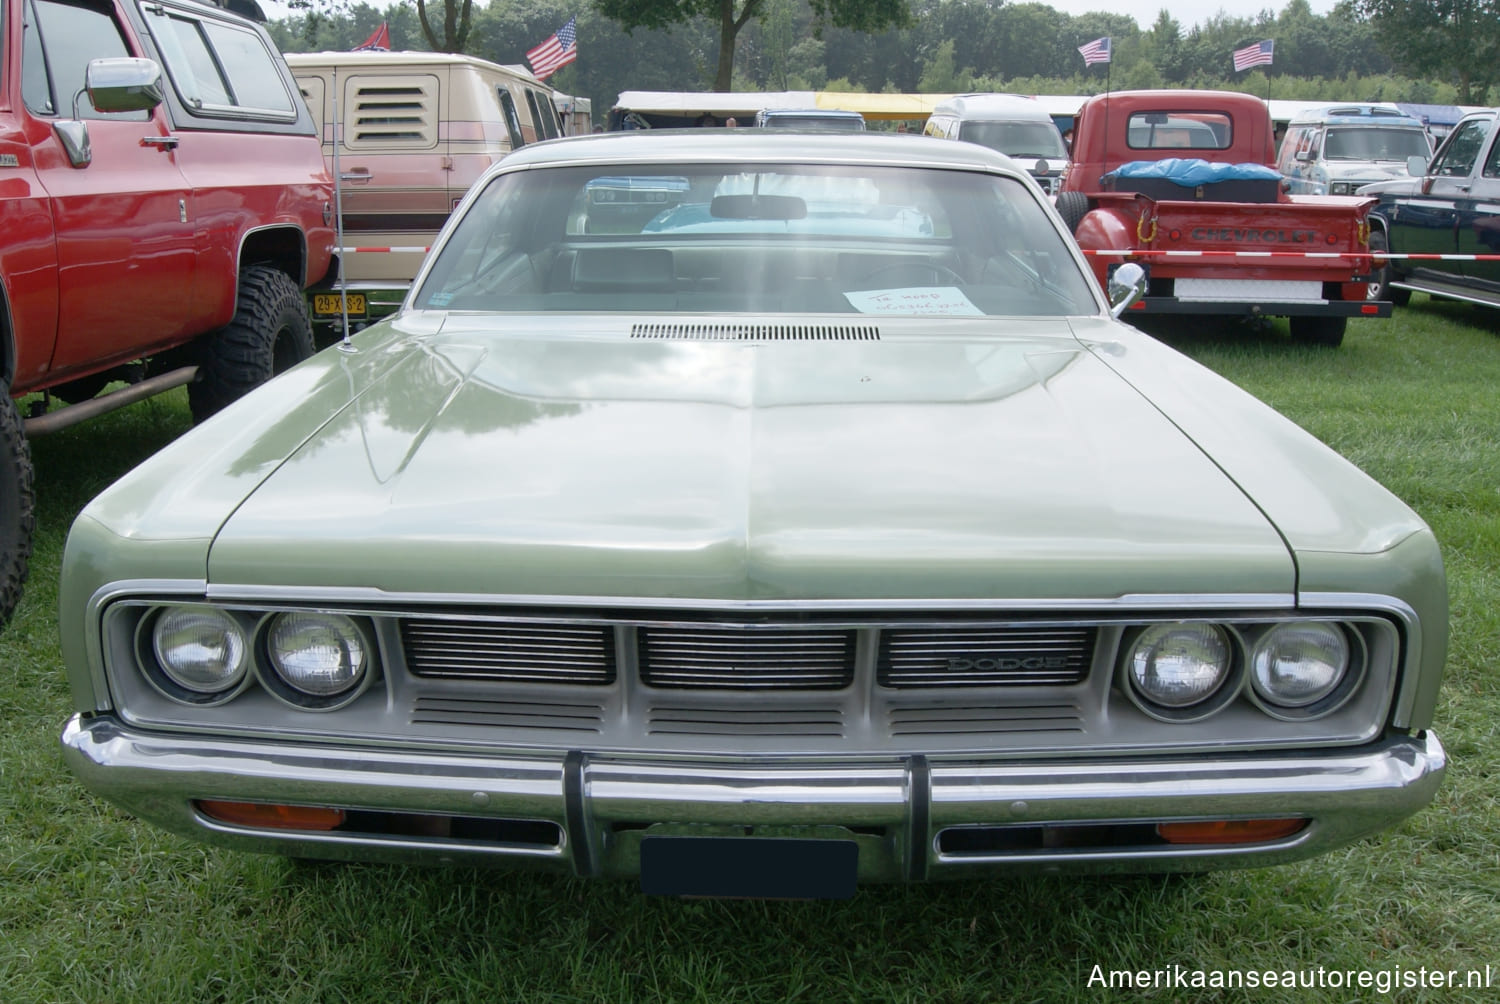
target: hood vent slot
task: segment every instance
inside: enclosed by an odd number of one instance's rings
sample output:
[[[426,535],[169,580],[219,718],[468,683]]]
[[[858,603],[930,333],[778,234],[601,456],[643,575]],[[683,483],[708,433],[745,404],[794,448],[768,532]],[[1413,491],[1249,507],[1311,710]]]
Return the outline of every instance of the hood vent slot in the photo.
[[[821,324],[796,325],[786,324],[720,323],[693,323],[670,322],[632,325],[630,338],[640,339],[695,341],[741,341],[764,342],[793,341],[878,341],[880,336],[878,327],[871,325]]]

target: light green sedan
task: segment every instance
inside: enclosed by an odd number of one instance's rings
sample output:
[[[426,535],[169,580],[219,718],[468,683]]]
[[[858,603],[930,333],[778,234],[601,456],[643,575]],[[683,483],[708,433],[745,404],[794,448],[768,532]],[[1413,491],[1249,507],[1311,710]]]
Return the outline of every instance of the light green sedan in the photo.
[[[1181,870],[1278,863],[1322,852],[1394,824],[1432,799],[1445,763],[1430,726],[1448,634],[1444,577],[1433,533],[1397,498],[1270,408],[1116,318],[1142,290],[1140,269],[1121,265],[1111,304],[1025,169],[978,145],[895,135],[783,135],[767,129],[597,135],[525,147],[492,169],[457,210],[399,313],[277,379],[193,430],[100,496],[76,520],[66,549],[60,618],[76,711],[61,736],[68,763],[91,790],[162,827],[220,845],[293,856],[540,866],[587,876],[636,876],[649,894],[850,897],[860,883],[977,878],[1016,869]]]

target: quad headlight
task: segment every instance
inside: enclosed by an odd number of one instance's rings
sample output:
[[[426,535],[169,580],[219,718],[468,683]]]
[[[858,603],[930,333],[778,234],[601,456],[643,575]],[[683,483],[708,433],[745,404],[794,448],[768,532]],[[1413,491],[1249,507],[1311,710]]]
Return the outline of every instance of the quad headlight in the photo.
[[[1255,692],[1263,701],[1280,708],[1304,708],[1317,703],[1332,694],[1344,679],[1350,665],[1350,647],[1346,635],[1338,626],[1327,622],[1309,621],[1279,624],[1266,631],[1256,642],[1250,654],[1251,681]]]
[[[220,607],[199,602],[155,607],[135,623],[136,663],[155,690],[177,703],[201,707],[225,704],[255,686],[299,710],[322,711],[343,707],[361,695],[378,674],[377,651],[370,625],[362,619],[338,613],[313,610],[272,612]]]
[[[1147,625],[1126,634],[1118,672],[1119,685],[1138,709],[1159,720],[1177,723],[1201,721],[1233,705],[1242,698],[1271,717],[1285,721],[1307,721],[1325,717],[1344,705],[1356,693],[1368,669],[1369,655],[1362,633],[1343,623],[1319,620],[1253,621],[1234,620],[1223,622],[1182,622]]]
[[[266,659],[271,671],[263,681],[273,693],[301,707],[325,709],[346,703],[359,693],[369,674],[369,645],[355,620],[341,614],[312,611],[293,611],[275,615],[264,629],[264,644]]]
[[[170,696],[195,703],[209,702],[229,696],[246,678],[249,646],[243,629],[235,619],[222,610],[207,605],[186,605],[166,609],[155,620],[151,630],[151,647]]]
[[[1136,639],[1127,661],[1129,684],[1148,709],[1175,720],[1199,717],[1216,709],[1217,703],[1209,700],[1223,688],[1234,667],[1234,649],[1224,629],[1213,623],[1184,623],[1154,625],[1144,630]]]

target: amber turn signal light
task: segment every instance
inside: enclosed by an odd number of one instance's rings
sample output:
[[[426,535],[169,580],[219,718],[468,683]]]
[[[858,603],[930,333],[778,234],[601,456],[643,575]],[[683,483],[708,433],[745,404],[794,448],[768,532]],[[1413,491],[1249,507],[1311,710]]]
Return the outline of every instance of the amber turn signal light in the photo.
[[[1307,825],[1307,819],[1291,818],[1165,823],[1157,824],[1157,833],[1165,841],[1175,844],[1247,844],[1267,842],[1284,838],[1297,833]]]
[[[260,828],[325,831],[334,829],[345,822],[345,810],[335,808],[207,800],[200,800],[196,804],[200,811],[212,819],[232,824]]]

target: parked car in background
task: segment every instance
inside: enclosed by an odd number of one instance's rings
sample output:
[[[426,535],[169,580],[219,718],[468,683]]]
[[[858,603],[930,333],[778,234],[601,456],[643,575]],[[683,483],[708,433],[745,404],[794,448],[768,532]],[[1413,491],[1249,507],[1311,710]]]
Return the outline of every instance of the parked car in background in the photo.
[[[154,3],[32,1],[4,6],[0,120],[0,203],[6,226],[0,250],[0,610],[0,624],[11,614],[27,570],[33,525],[32,467],[26,440],[185,383],[194,420],[201,419],[314,351],[302,287],[322,279],[331,264],[333,187],[318,148],[315,127],[275,46],[260,25],[216,7],[172,0]],[[14,398],[40,394],[19,407]]]
[[[323,151],[330,168],[340,176],[343,245],[340,258],[349,325],[355,329],[396,310],[437,233],[467,189],[495,161],[530,142],[562,135],[551,88],[522,68],[503,66],[467,55],[426,52],[342,51],[286,55],[306,102],[322,126]],[[341,332],[346,312],[334,276],[312,292],[311,307],[322,342]],[[334,148],[335,106],[341,121],[339,149]]]
[[[1431,727],[1447,636],[1446,588],[1435,537],[1410,509],[1322,443],[1227,381],[1115,318],[1143,290],[1139,265],[1121,266],[1108,302],[1051,207],[1019,166],[984,146],[920,138],[721,129],[569,138],[512,152],[469,193],[398,314],[282,377],[145,463],[82,511],[65,546],[59,618],[75,712],[61,737],[67,762],[89,788],[147,820],[210,843],[295,856],[530,865],[586,876],[637,876],[648,893],[776,897],[851,896],[858,883],[975,879],[1029,869],[1190,869],[1267,864],[1322,853],[1393,824],[1432,799],[1446,761]],[[598,195],[641,190],[659,198],[659,211],[594,231]]]
[[[1363,187],[1359,194],[1379,199],[1371,214],[1371,247],[1405,256],[1388,259],[1372,287],[1372,295],[1405,304],[1414,291],[1500,308],[1500,204],[1500,108],[1467,114],[1448,135],[1429,163],[1413,157],[1409,166],[1413,177]]]
[[[1293,194],[1330,195],[1350,195],[1363,186],[1407,174],[1407,160],[1419,156],[1424,162],[1432,151],[1428,130],[1421,120],[1375,104],[1347,104],[1306,111],[1291,119],[1277,155],[1277,167]]]
[[[792,128],[806,131],[847,132],[865,131],[866,125],[863,117],[859,112],[814,108],[810,109],[762,109],[756,113],[752,125],[765,128]]]
[[[1012,94],[986,93],[958,95],[938,103],[924,125],[924,135],[978,143],[1018,160],[1049,195],[1057,192],[1069,162],[1069,154],[1053,118],[1036,99]]]

